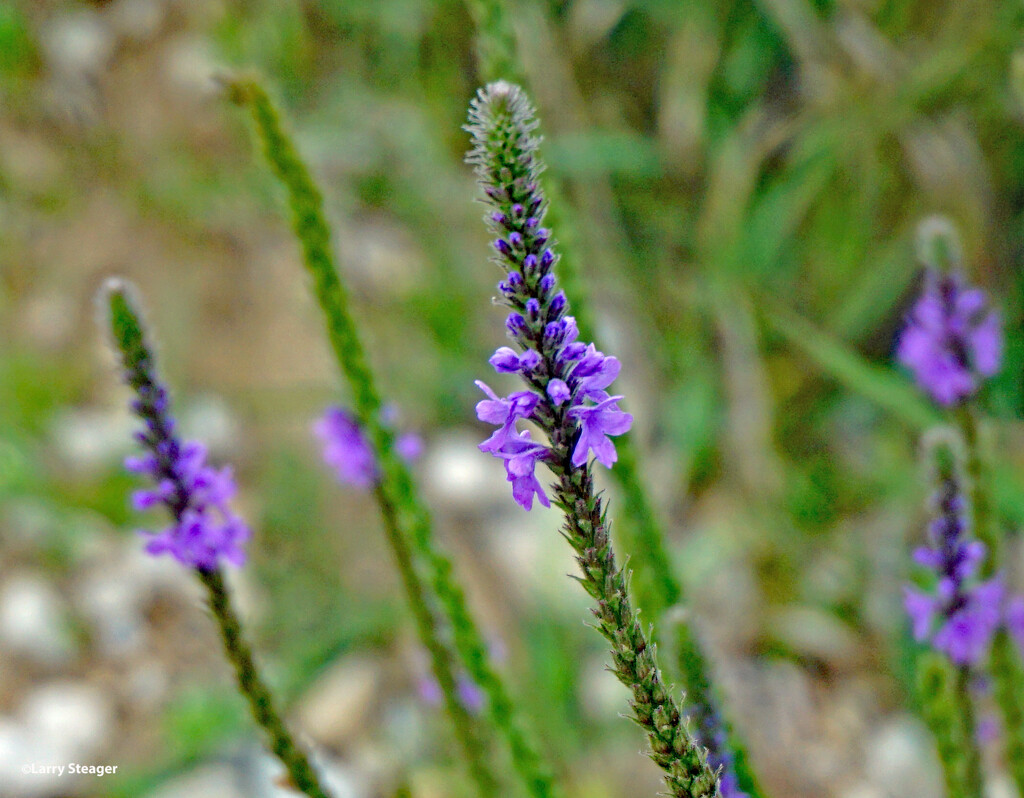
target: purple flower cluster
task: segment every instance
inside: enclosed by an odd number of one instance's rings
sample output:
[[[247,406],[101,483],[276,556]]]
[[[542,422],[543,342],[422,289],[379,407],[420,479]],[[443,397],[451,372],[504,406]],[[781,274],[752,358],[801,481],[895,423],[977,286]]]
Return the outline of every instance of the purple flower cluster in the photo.
[[[322,442],[324,462],[334,470],[340,482],[364,489],[372,487],[379,477],[376,459],[369,441],[355,416],[343,408],[332,406],[327,409],[322,417],[313,424],[313,431]],[[397,437],[395,448],[400,457],[408,461],[415,460],[422,451],[422,442],[418,435],[407,433]],[[394,413],[386,408],[384,422],[393,421]]]
[[[968,286],[962,275],[955,271],[942,273],[930,268],[926,273],[923,293],[909,313],[897,346],[897,359],[912,371],[919,386],[942,406],[953,406],[973,396],[980,386],[982,379],[993,376],[1000,368],[1003,344],[1002,322],[998,312],[989,309],[987,299],[983,291]]]
[[[174,523],[157,532],[143,531],[149,537],[145,548],[151,555],[169,554],[183,564],[202,570],[213,570],[221,559],[239,567],[246,560],[243,545],[250,537],[250,528],[228,506],[236,491],[230,466],[217,470],[207,464],[205,447],[197,441],[181,442],[175,434],[175,420],[170,416],[167,390],[158,383],[153,370],[151,353],[140,338],[134,357],[126,358],[125,380],[136,390],[137,398],[132,401],[131,408],[145,423],[145,428],[136,433],[136,438],[147,451],[145,455],[126,458],[125,465],[129,471],[148,476],[155,487],[135,491],[132,498],[134,509],[141,511],[162,503],[171,514]]]
[[[928,641],[936,650],[946,653],[955,664],[963,666],[976,664],[985,657],[990,643],[1002,620],[1003,584],[999,575],[987,581],[976,580],[978,566],[986,554],[984,544],[970,538],[966,501],[955,466],[940,468],[937,491],[932,499],[934,514],[928,528],[928,545],[918,548],[914,554],[915,561],[932,571],[938,578],[933,590],[924,592],[909,587],[905,588],[905,606],[912,622],[914,637],[921,642]]]
[[[498,373],[519,374],[528,388],[500,398],[486,383],[475,383],[489,397],[476,405],[478,419],[499,428],[478,448],[503,460],[515,501],[529,511],[535,497],[546,507],[550,503],[533,470],[539,460],[551,464],[551,447],[531,439],[530,432],[517,430],[518,420],[534,420],[552,437],[551,443],[572,446],[571,465],[585,467],[591,456],[608,468],[618,459],[610,437],[624,434],[632,425],[632,416],[617,407],[623,397],[606,392],[622,368],[617,358],[604,355],[592,344],[581,343],[575,318],[569,315],[565,293],[557,289],[553,268],[559,259],[550,245],[550,233],[542,224],[547,207],[536,178],[539,167],[533,159],[537,141],[531,136],[532,122],[496,129],[486,116],[497,101],[524,107],[512,109],[512,118],[527,119],[525,98],[515,86],[492,83],[471,112],[471,129],[479,146],[468,158],[476,165],[489,201],[496,209],[485,218],[497,237],[494,243],[496,261],[507,274],[498,286],[502,302],[512,310],[505,323],[508,335],[517,348],[500,347],[489,361]],[[491,170],[495,160],[508,163],[508,182]]]

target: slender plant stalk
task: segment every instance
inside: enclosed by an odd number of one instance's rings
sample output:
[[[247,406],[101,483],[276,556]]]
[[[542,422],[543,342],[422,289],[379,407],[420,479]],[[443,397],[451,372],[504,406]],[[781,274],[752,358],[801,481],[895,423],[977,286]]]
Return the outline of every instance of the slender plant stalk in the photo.
[[[481,82],[489,82],[500,79],[519,82],[522,78],[516,53],[515,35],[504,0],[466,0],[468,9],[477,29],[476,48]]]
[[[1002,552],[1002,543],[994,522],[990,481],[983,444],[981,428],[976,409],[969,405],[961,405],[956,412],[956,421],[964,441],[966,452],[966,470],[974,536],[986,546],[986,556],[979,569],[979,578],[988,579],[999,570]]]
[[[141,434],[141,441],[150,451],[151,463],[144,468],[162,483],[170,483],[174,489],[162,499],[174,520],[177,529],[188,522],[193,534],[199,534],[203,525],[212,524],[208,517],[201,520],[194,506],[194,494],[197,465],[193,461],[188,470],[192,476],[187,478],[181,464],[183,448],[173,432],[174,422],[169,414],[166,390],[156,376],[153,355],[137,310],[125,285],[119,281],[112,281],[106,289],[111,333],[121,356],[127,381],[138,397],[133,403],[133,411],[147,422],[147,431]],[[234,666],[240,691],[248,702],[254,718],[268,735],[271,749],[284,765],[293,786],[311,798],[329,798],[305,754],[296,744],[276,708],[271,694],[256,668],[251,650],[244,639],[240,622],[233,608],[219,566],[189,559],[192,569],[207,590],[210,609],[218,625],[228,659]],[[201,477],[207,481],[217,476],[207,470]],[[224,556],[235,556],[223,547],[217,554]],[[222,526],[215,536],[223,541],[225,530]],[[175,556],[180,559],[185,555],[179,551]]]
[[[1024,795],[1024,671],[1019,654],[1004,627],[996,635],[993,641],[990,665],[994,699],[1002,715],[1004,748],[1007,765],[1021,795]],[[957,408],[956,419],[966,446],[966,462],[975,535],[986,545],[987,555],[980,567],[981,578],[991,578],[999,569],[1002,559],[1002,544],[994,518],[990,475],[985,454],[984,440],[976,409],[968,404]]]
[[[229,84],[235,101],[250,108],[270,166],[288,191],[295,231],[303,249],[305,263],[313,281],[314,292],[326,318],[328,335],[337,360],[352,390],[355,412],[373,447],[381,474],[376,493],[384,514],[393,513],[393,530],[388,531],[393,543],[400,540],[423,565],[433,595],[451,627],[454,646],[467,672],[486,695],[486,716],[506,739],[515,769],[535,798],[549,798],[560,795],[538,752],[518,720],[510,694],[490,662],[486,644],[469,611],[466,598],[452,572],[452,564],[433,539],[430,517],[405,464],[396,456],[392,432],[380,421],[381,402],[349,309],[347,293],[339,279],[330,246],[330,233],[324,217],[321,195],[281,125],[280,118],[264,89],[253,80],[239,80]],[[440,666],[452,673],[450,654]],[[434,638],[440,633],[435,625],[431,633]],[[414,607],[418,599],[409,595]]]
[[[973,714],[967,683],[968,677],[966,669],[954,667],[943,655],[931,651],[920,654],[917,665],[919,698],[922,705],[924,718],[935,738],[947,788],[948,798],[981,798],[983,789],[979,756],[975,740]]]
[[[572,450],[568,441],[553,441],[553,469],[556,475],[556,502],[565,513],[564,535],[575,551],[582,573],[580,583],[597,604],[593,612],[598,622],[596,627],[612,646],[613,674],[632,691],[631,707],[635,721],[646,731],[651,747],[650,756],[664,771],[669,793],[677,798],[718,797],[717,779],[707,760],[707,753],[694,743],[683,724],[679,707],[663,683],[654,655],[654,648],[643,632],[628,592],[626,573],[616,563],[607,519],[600,499],[594,491],[591,467],[574,468],[571,461]]]
[[[664,541],[663,527],[644,484],[632,435],[626,434],[619,438],[617,444],[618,460],[612,474],[621,491],[624,507],[617,526],[617,534],[634,570],[632,583],[639,605],[654,619],[661,619],[669,609],[685,603],[682,583],[673,570]],[[725,746],[735,753],[734,768],[740,789],[753,798],[763,798],[763,792],[750,766],[745,748],[720,708],[722,702],[711,684],[709,664],[684,615],[678,614],[673,618],[675,663],[696,714],[716,718],[725,734]],[[501,80],[517,82],[522,73],[517,56],[515,38],[505,0],[466,0],[478,30],[476,42],[480,73],[486,82]],[[587,340],[598,340],[584,282],[580,276],[573,250],[575,229],[561,183],[549,174],[543,180],[550,200],[547,213],[548,224],[560,233],[560,278],[563,289],[572,307],[581,336]],[[698,736],[715,760],[723,754],[718,741],[700,734],[701,724],[697,723]]]
[[[514,500],[529,511],[536,495],[543,505],[549,501],[533,470],[540,461],[554,474],[554,503],[564,511],[563,535],[573,547],[582,575],[577,579],[595,602],[596,629],[612,644],[613,673],[630,690],[632,717],[647,732],[651,758],[662,768],[669,794],[678,798],[711,798],[720,794],[716,768],[709,765],[705,749],[691,738],[678,705],[664,685],[651,642],[642,629],[628,589],[628,574],[616,564],[605,508],[594,487],[590,452],[607,468],[616,462],[615,449],[607,436],[625,433],[633,418],[616,407],[621,397],[605,393],[619,372],[619,362],[578,339],[579,331],[563,291],[557,291],[557,254],[548,245],[552,234],[543,224],[548,204],[536,178],[544,167],[538,156],[537,122],[531,105],[522,88],[499,80],[480,89],[470,106],[468,130],[474,143],[466,160],[473,165],[492,212],[486,216],[489,230],[499,236],[493,243],[506,278],[497,286],[510,313],[504,326],[516,348],[500,347],[490,361],[498,372],[519,373],[528,388],[500,399],[484,382],[477,385],[491,398],[476,405],[479,419],[500,427],[479,447],[504,461]],[[516,431],[518,418],[531,418],[545,434],[549,445],[533,441],[529,432]]]
[[[1021,689],[1024,684],[1024,674],[1018,650],[1004,628],[998,632],[994,638],[990,664],[990,672],[993,682],[993,694],[1002,714],[1003,722],[1003,739],[1006,764],[1020,794],[1024,796],[1024,694]]]
[[[487,767],[485,746],[468,711],[458,698],[457,687],[450,661],[451,655],[436,632],[439,625],[428,602],[427,589],[415,565],[409,545],[399,525],[398,513],[390,498],[378,484],[375,489],[375,495],[381,509],[385,531],[395,557],[396,563],[413,612],[419,635],[430,655],[432,668],[440,685],[446,709],[454,724],[474,779],[485,795],[493,795],[497,790],[495,779]]]
[[[271,693],[263,681],[254,663],[251,650],[244,638],[239,620],[234,610],[220,569],[204,570],[195,568],[195,573],[207,590],[209,606],[218,626],[227,657],[234,667],[240,691],[247,700],[254,719],[267,733],[272,751],[286,767],[291,785],[311,798],[330,798],[322,787],[305,754],[298,748],[275,707]]]

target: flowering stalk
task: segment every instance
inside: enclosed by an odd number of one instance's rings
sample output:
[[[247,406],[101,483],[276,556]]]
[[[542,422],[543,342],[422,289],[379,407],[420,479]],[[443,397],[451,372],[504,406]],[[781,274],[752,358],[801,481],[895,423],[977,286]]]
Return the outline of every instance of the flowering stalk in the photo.
[[[330,232],[323,214],[322,197],[282,126],[277,112],[264,89],[253,80],[235,80],[229,86],[235,101],[250,108],[270,166],[288,191],[295,232],[302,246],[305,264],[313,282],[314,293],[326,318],[328,336],[340,367],[352,391],[355,415],[372,448],[377,467],[375,489],[389,537],[401,568],[414,612],[420,617],[419,632],[426,648],[431,652],[433,670],[443,690],[449,712],[455,719],[463,708],[451,686],[456,684],[451,652],[439,642],[442,628],[449,625],[454,648],[471,678],[486,695],[486,716],[505,738],[517,773],[535,798],[548,798],[559,795],[555,784],[518,719],[509,692],[491,664],[486,644],[470,612],[462,589],[453,575],[451,562],[434,541],[430,518],[408,469],[396,451],[394,437],[381,417],[381,402],[354,323],[349,312],[347,292],[339,279],[330,244]],[[495,792],[486,785],[492,782],[470,737],[469,724],[456,723],[456,729],[482,792]],[[434,604],[428,625],[427,615],[418,605]]]
[[[206,589],[211,612],[218,625],[228,659],[234,667],[240,691],[245,696],[256,722],[267,732],[272,750],[285,766],[293,786],[311,798],[328,798],[305,754],[297,746],[274,705],[273,698],[259,674],[224,583],[221,560],[240,566],[246,558],[241,546],[249,537],[249,528],[226,506],[235,490],[229,469],[217,472],[205,464],[205,450],[197,442],[181,442],[175,434],[175,423],[170,414],[167,392],[156,376],[152,352],[126,286],[121,281],[111,280],[106,287],[110,326],[122,359],[125,380],[137,394],[131,408],[145,423],[145,429],[135,435],[148,454],[126,460],[128,469],[152,477],[156,488],[137,491],[132,499],[137,510],[163,503],[173,518],[172,526],[157,534],[148,533],[147,549],[152,555],[169,554],[191,568]]]
[[[613,672],[632,692],[633,719],[647,732],[652,758],[664,771],[670,794],[682,798],[720,795],[716,773],[707,763],[707,754],[689,736],[679,709],[663,683],[653,652],[633,609],[625,572],[616,565],[605,509],[594,488],[590,455],[609,468],[618,457],[610,438],[627,432],[633,419],[617,407],[622,397],[606,393],[621,368],[618,361],[577,340],[579,331],[563,292],[557,290],[553,268],[558,258],[548,245],[551,233],[541,225],[547,206],[537,181],[541,166],[536,156],[535,118],[522,89],[500,80],[481,89],[471,106],[469,130],[475,146],[467,158],[474,166],[493,211],[486,219],[499,237],[495,242],[496,260],[508,276],[498,285],[505,305],[512,309],[505,326],[518,350],[501,346],[490,361],[498,373],[519,373],[529,389],[501,398],[482,382],[477,384],[488,397],[477,405],[478,418],[499,427],[479,448],[503,460],[515,501],[528,510],[536,499],[545,506],[551,503],[534,471],[540,461],[555,475],[554,501],[565,513],[563,534],[574,548],[582,573],[579,581],[596,602],[597,629],[612,643]],[[517,431],[518,419],[534,420],[548,437],[548,446],[532,440],[529,432]]]
[[[918,255],[928,268],[924,292],[912,310],[898,346],[898,357],[914,374],[919,386],[938,404],[951,408],[965,446],[971,527],[987,553],[977,565],[979,578],[996,583],[1002,557],[1002,543],[993,514],[991,484],[976,398],[985,380],[999,371],[1003,346],[1002,322],[997,312],[991,309],[983,292],[968,285],[962,275],[962,248],[955,230],[947,220],[935,216],[921,223],[918,233]],[[1010,602],[1006,609],[1006,619],[991,639],[990,671],[995,699],[1002,713],[1006,759],[1019,791],[1024,795],[1024,669],[1009,635],[1014,626]]]
[[[633,586],[640,606],[646,608],[652,618],[661,618],[669,609],[686,604],[682,584],[673,571],[665,545],[663,529],[645,488],[632,438],[624,434],[617,443],[618,462],[612,473],[622,492],[624,507],[617,533],[634,566]],[[742,744],[719,708],[722,703],[710,683],[710,667],[696,638],[681,615],[677,614],[673,622],[678,632],[673,643],[674,662],[689,694],[692,708],[708,719],[708,724],[697,724],[695,732],[699,742],[708,747],[711,762],[723,765],[723,794],[761,798],[762,792],[749,764]],[[480,73],[485,80],[515,80],[520,73],[515,51],[515,39],[504,0],[467,0],[477,31],[476,43]],[[583,283],[576,268],[570,245],[574,226],[567,216],[568,203],[559,200],[563,188],[549,177],[544,183],[551,199],[546,217],[550,225],[561,230],[560,277],[563,291],[570,300],[581,338],[594,341],[596,336]],[[736,791],[730,793],[726,788],[735,783]]]

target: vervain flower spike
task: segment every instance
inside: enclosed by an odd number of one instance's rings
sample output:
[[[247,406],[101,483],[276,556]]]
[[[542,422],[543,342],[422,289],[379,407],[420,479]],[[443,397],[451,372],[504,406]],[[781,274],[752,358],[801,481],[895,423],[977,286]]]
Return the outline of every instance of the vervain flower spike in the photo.
[[[623,397],[606,392],[621,368],[618,361],[581,342],[564,293],[558,290],[554,270],[557,261],[550,232],[542,226],[547,204],[538,184],[540,169],[534,112],[521,88],[501,81],[483,87],[471,105],[468,128],[475,144],[467,159],[475,168],[492,211],[485,217],[495,234],[495,259],[507,276],[498,286],[502,302],[511,309],[505,327],[516,349],[501,347],[490,361],[497,372],[518,373],[528,388],[503,398],[479,383],[487,398],[477,405],[478,418],[499,428],[479,447],[504,461],[514,500],[528,510],[534,499],[549,500],[535,475],[536,465],[543,464],[554,474],[553,499],[566,515],[563,533],[575,550],[582,572],[580,582],[596,602],[597,629],[612,643],[613,673],[631,690],[633,718],[647,732],[652,758],[664,770],[669,793],[680,798],[720,795],[716,773],[708,764],[706,752],[691,739],[678,706],[662,681],[652,648],[637,619],[627,588],[627,575],[616,565],[607,517],[593,484],[591,455],[608,468],[618,457],[611,438],[628,430],[633,418],[617,406]],[[533,420],[547,436],[547,442],[534,441],[528,432],[516,429],[519,419]]]
[[[267,160],[287,191],[295,234],[300,242],[313,290],[325,317],[328,337],[340,368],[350,387],[355,420],[373,451],[377,478],[373,487],[390,544],[395,555],[421,639],[431,656],[432,668],[444,694],[446,707],[480,793],[488,796],[498,791],[485,756],[484,725],[468,715],[457,693],[456,667],[446,639],[449,632],[454,650],[471,679],[487,696],[482,716],[504,736],[511,753],[514,768],[534,798],[550,798],[560,793],[528,734],[523,730],[506,686],[491,664],[484,639],[471,615],[462,588],[454,577],[452,564],[433,539],[431,519],[407,467],[397,451],[395,437],[382,418],[382,404],[357,329],[349,311],[348,296],[335,264],[321,195],[282,124],[279,116],[264,88],[252,79],[235,79],[227,84],[233,100],[250,108]]]
[[[938,405],[951,408],[964,443],[966,466],[965,494],[971,532],[985,550],[976,567],[978,580],[988,580],[989,590],[994,593],[1002,560],[1002,538],[994,517],[991,482],[979,394],[985,380],[1000,371],[1003,346],[1002,321],[997,311],[991,309],[985,293],[966,284],[961,244],[954,225],[944,217],[932,216],[920,223],[917,236],[917,256],[927,269],[923,293],[911,311],[897,346],[897,356],[914,373],[919,385]],[[1005,760],[1019,790],[1024,794],[1024,666],[1010,636],[1017,627],[1014,609],[1020,602],[1011,598],[999,612],[1004,616],[991,641],[989,667],[993,695],[1002,714]]]
[[[984,380],[998,372],[1001,362],[1003,343],[1002,321],[998,313],[990,309],[984,292],[968,285],[963,275],[955,233],[942,219],[930,219],[923,224],[919,233],[919,254],[926,265],[924,290],[908,315],[897,346],[897,359],[911,370],[920,388],[944,408],[958,406],[975,395]]]
[[[762,798],[762,790],[746,758],[746,751],[721,708],[721,700],[710,679],[710,667],[696,637],[685,618],[685,597],[682,583],[672,569],[660,520],[646,489],[633,441],[627,434],[615,442],[618,459],[612,474],[621,491],[622,508],[617,526],[617,536],[632,565],[632,586],[638,603],[656,620],[663,620],[670,611],[677,632],[672,647],[672,659],[683,679],[695,717],[714,719],[718,725],[695,724],[694,732],[698,742],[708,747],[710,761],[723,763],[723,792],[734,782],[739,785],[736,795]],[[519,79],[521,73],[507,0],[467,0],[475,24],[478,71],[484,82]],[[595,326],[592,322],[585,288],[576,271],[572,245],[575,230],[568,203],[559,201],[562,191],[557,180],[548,177],[543,183],[550,201],[545,219],[560,232],[560,284],[573,308],[581,338],[595,340]]]
[[[950,437],[951,431],[940,431],[926,442],[927,456],[934,469],[931,482],[935,491],[931,501],[932,518],[928,527],[928,544],[914,551],[914,560],[933,574],[934,587],[927,591],[906,587],[906,607],[912,621],[915,638],[943,653],[957,666],[975,666],[987,656],[992,639],[1002,619],[1003,585],[999,575],[983,582],[978,579],[979,566],[986,554],[985,545],[971,536],[970,516],[963,475],[957,461],[962,459],[962,442]]]
[[[130,407],[146,426],[135,435],[147,454],[126,460],[127,469],[149,477],[156,487],[135,492],[132,502],[138,511],[162,504],[171,515],[172,524],[160,533],[148,533],[147,551],[155,555],[168,554],[192,569],[207,590],[210,609],[218,625],[228,658],[235,668],[239,689],[247,700],[255,720],[267,733],[273,751],[286,767],[292,785],[311,798],[328,798],[305,754],[298,748],[276,709],[271,694],[259,674],[229,597],[221,568],[223,561],[238,566],[246,559],[242,546],[251,535],[246,524],[227,506],[235,491],[229,468],[217,471],[205,464],[205,448],[197,442],[182,442],[177,436],[167,390],[157,377],[153,355],[130,290],[121,280],[109,280],[103,296],[114,341],[122,360],[124,380],[137,395]]]

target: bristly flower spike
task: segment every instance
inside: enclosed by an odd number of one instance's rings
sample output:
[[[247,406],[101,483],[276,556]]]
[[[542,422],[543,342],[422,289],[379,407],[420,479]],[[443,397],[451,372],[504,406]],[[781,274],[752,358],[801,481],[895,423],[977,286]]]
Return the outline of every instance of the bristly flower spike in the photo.
[[[616,565],[606,513],[594,486],[592,457],[609,468],[617,460],[613,437],[628,431],[633,418],[617,406],[623,397],[606,392],[620,371],[620,362],[577,340],[579,333],[563,293],[558,292],[554,270],[558,260],[550,232],[542,226],[547,204],[537,180],[543,168],[537,156],[536,120],[530,104],[521,88],[500,80],[480,90],[471,105],[468,129],[475,145],[466,160],[473,164],[491,210],[484,219],[495,235],[494,259],[505,273],[499,301],[511,310],[505,326],[515,348],[501,347],[490,360],[497,372],[519,373],[527,389],[502,398],[482,383],[477,383],[488,397],[477,405],[478,418],[499,428],[479,447],[504,461],[515,501],[529,510],[535,497],[545,504],[548,499],[533,470],[540,462],[554,474],[554,502],[565,512],[564,534],[574,548],[582,572],[581,583],[595,601],[596,627],[612,645],[613,673],[631,690],[633,718],[647,732],[652,758],[663,770],[669,794],[678,798],[709,798],[721,795],[716,770],[708,763],[706,751],[691,738],[678,706],[664,684],[649,641],[639,624],[627,586],[628,575]],[[547,443],[533,440],[516,426],[520,419],[534,421],[547,437]]]

